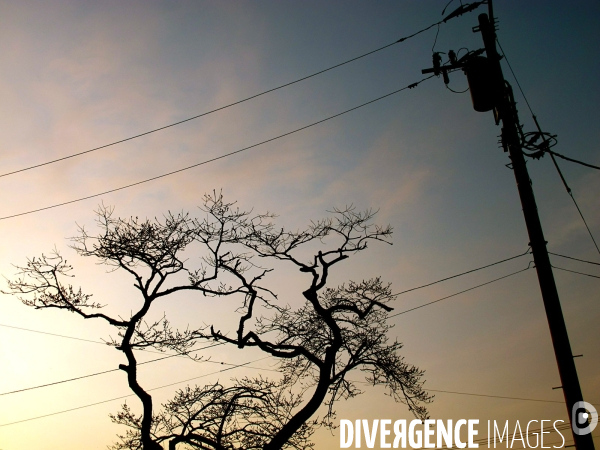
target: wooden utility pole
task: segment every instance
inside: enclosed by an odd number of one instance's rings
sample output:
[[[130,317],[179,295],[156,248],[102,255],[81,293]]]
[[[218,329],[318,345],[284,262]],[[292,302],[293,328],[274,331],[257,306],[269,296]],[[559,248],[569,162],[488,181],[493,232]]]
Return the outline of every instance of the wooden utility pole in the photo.
[[[583,399],[571,348],[542,228],[531,182],[525,163],[518,114],[510,85],[505,81],[500,64],[501,58],[497,52],[492,0],[488,0],[489,16],[483,13],[478,16],[479,26],[474,28],[474,32],[481,32],[487,57],[480,56],[482,51],[473,52],[457,61],[453,53],[450,55],[450,64],[441,66],[439,55],[434,54],[434,69],[424,69],[423,73],[443,74],[447,84],[447,72],[461,68],[467,73],[474,107],[478,111],[493,111],[497,124],[502,123],[501,141],[504,149],[509,153],[522,207],[553,344],[575,445],[578,450],[595,450],[591,434],[580,434],[574,430],[579,430],[576,405],[581,403]]]

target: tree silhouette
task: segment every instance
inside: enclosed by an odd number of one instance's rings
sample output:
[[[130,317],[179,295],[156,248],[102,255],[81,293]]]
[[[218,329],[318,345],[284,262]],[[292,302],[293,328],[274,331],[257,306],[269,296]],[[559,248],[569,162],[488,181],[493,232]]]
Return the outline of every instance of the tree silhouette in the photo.
[[[220,193],[204,196],[204,209],[206,216],[203,220],[193,219],[187,214],[168,214],[161,220],[141,220],[136,217],[125,219],[113,217],[113,209],[101,206],[97,212],[97,222],[101,232],[93,237],[81,226],[78,235],[72,239],[72,248],[81,256],[93,257],[114,270],[124,270],[134,278],[134,285],[140,293],[140,305],[128,320],[99,313],[104,305],[92,300],[92,296],[64,281],[71,276],[72,268],[57,251],[29,259],[26,266],[17,268],[21,271],[15,280],[9,281],[9,293],[17,295],[24,304],[39,309],[57,308],[69,311],[87,319],[101,319],[118,329],[118,336],[108,342],[125,354],[127,364],[118,365],[126,373],[129,386],[142,403],[143,411],[140,422],[140,444],[145,449],[157,449],[161,448],[151,437],[153,405],[151,396],[139,383],[137,373],[138,364],[134,351],[150,347],[188,354],[197,338],[202,336],[201,329],[173,330],[166,318],[148,325],[144,320],[151,308],[158,300],[180,291],[196,291],[205,296],[221,297],[242,294],[265,274],[267,270],[259,270],[252,279],[237,282],[250,267],[246,255],[235,252],[231,247],[242,237],[239,232],[244,226],[250,215],[224,202]],[[181,254],[191,245],[199,246],[196,268],[189,268],[190,262],[183,260]],[[227,278],[228,282],[222,280],[225,274],[234,275]],[[255,220],[260,220],[262,216],[255,216]]]
[[[346,259],[352,254],[365,250],[370,241],[388,242],[393,230],[388,226],[384,228],[371,223],[374,212],[357,213],[352,206],[342,210],[334,210],[334,217],[313,223],[305,230],[292,232],[276,228],[271,222],[265,225],[249,222],[248,239],[243,243],[261,258],[272,258],[290,263],[308,275],[308,286],[302,293],[305,299],[304,305],[296,310],[286,307],[279,307],[276,315],[270,319],[259,317],[254,330],[248,330],[247,322],[252,318],[255,305],[254,296],[259,294],[248,287],[250,294],[245,313],[240,320],[235,340],[211,328],[212,337],[241,347],[254,346],[279,359],[281,372],[295,384],[300,382],[313,391],[309,399],[301,405],[287,423],[264,444],[264,449],[278,449],[314,415],[323,403],[329,408],[320,423],[331,427],[335,412],[334,405],[337,400],[356,396],[361,392],[347,376],[351,371],[358,370],[366,373],[366,380],[373,385],[385,385],[395,400],[406,403],[411,411],[418,417],[425,418],[428,414],[423,404],[431,399],[422,388],[422,371],[404,362],[397,352],[403,345],[396,341],[389,343],[387,335],[390,328],[386,323],[387,314],[393,309],[388,304],[395,299],[389,284],[385,284],[378,278],[348,283],[332,288],[327,286],[332,267]],[[314,240],[327,248],[318,251],[304,263],[296,254],[301,246],[305,246]]]
[[[251,214],[225,202],[221,194],[214,193],[203,198],[204,219],[199,220],[184,214],[168,214],[161,220],[115,219],[111,208],[100,207],[96,214],[101,233],[92,237],[82,226],[71,245],[79,255],[96,257],[103,265],[130,273],[140,294],[140,306],[128,319],[116,318],[98,311],[104,306],[63,280],[71,276],[72,267],[57,252],[28,260],[16,279],[9,282],[9,292],[18,296],[25,304],[38,309],[52,308],[65,309],[86,319],[101,318],[119,331],[109,342],[125,355],[127,363],[119,366],[126,373],[129,386],[142,403],[142,414],[136,416],[126,404],[111,420],[129,427],[114,449],[194,448],[199,449],[312,449],[309,439],[318,425],[333,427],[337,400],[353,397],[361,392],[347,374],[362,371],[371,385],[385,385],[394,399],[405,404],[418,417],[426,417],[425,404],[431,399],[422,388],[422,371],[406,363],[398,353],[402,345],[397,341],[389,342],[386,320],[394,296],[389,285],[375,278],[328,287],[331,269],[353,254],[365,250],[370,241],[388,242],[393,230],[372,224],[374,212],[357,213],[353,207],[333,211],[333,217],[312,223],[304,230],[291,232],[275,226],[273,214]],[[234,380],[231,387],[216,384],[179,390],[174,398],[158,409],[153,406],[152,397],[138,382],[135,350],[151,347],[190,356],[198,339],[211,339],[240,348],[256,347],[278,360],[279,380],[261,378]],[[145,319],[152,306],[160,300],[180,291],[189,291],[216,298],[242,296],[244,300],[238,309],[242,314],[233,336],[213,328],[173,329],[166,317],[148,324]],[[295,309],[282,303],[283,297],[298,294],[291,291],[277,294],[266,287],[266,280],[274,268],[262,267],[270,261],[292,264],[307,277],[303,305]],[[328,407],[321,419],[315,415],[322,404]],[[313,249],[311,258],[304,262],[299,255]],[[184,261],[183,251],[195,257]]]
[[[301,404],[302,398],[290,392],[288,380],[274,381],[261,378],[235,380],[234,386],[226,388],[219,383],[202,387],[187,387],[177,392],[174,398],[163,405],[163,409],[154,416],[151,434],[155,442],[168,445],[169,450],[180,448],[212,449],[217,450],[232,449],[247,450],[260,449],[291,419],[294,410]],[[113,446],[114,450],[137,449],[141,448],[141,417],[133,414],[127,405],[123,405],[121,412],[111,417],[115,423],[125,425],[130,428],[125,435],[119,436],[121,441]],[[314,448],[309,439],[315,428],[314,422],[305,422],[281,448],[304,450]]]

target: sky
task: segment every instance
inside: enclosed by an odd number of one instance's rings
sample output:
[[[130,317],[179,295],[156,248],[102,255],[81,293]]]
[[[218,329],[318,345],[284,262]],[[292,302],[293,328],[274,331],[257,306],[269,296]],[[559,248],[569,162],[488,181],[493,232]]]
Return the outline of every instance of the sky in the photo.
[[[80,224],[93,231],[97,205],[113,205],[118,216],[160,217],[169,211],[198,213],[203,193],[219,190],[243,209],[275,212],[280,223],[295,230],[329,214],[332,208],[348,205],[379,210],[375,222],[393,226],[393,246],[375,245],[349,259],[333,276],[336,283],[380,276],[398,292],[526,252],[528,240],[512,171],[507,168],[508,157],[497,144],[500,131],[490,114],[473,111],[469,93],[454,94],[437,78],[292,135],[165,178],[90,199],[29,214],[19,214],[107,191],[226,154],[316,122],[419,81],[434,51],[481,48],[481,36],[472,32],[481,9],[441,25],[436,42],[436,28],[359,60],[244,103],[168,129],[70,159],[0,178],[0,274],[10,279],[26,259],[56,249],[75,267],[75,282],[114,312],[126,314],[137,302],[130,278],[77,256],[68,243]],[[446,1],[173,1],[25,1],[0,1],[2,63],[0,67],[0,172],[4,174],[143,133],[271,89],[391,43],[440,20]],[[567,420],[556,364],[535,271],[530,270],[392,319],[391,337],[403,342],[402,357],[425,371],[426,386],[435,397],[428,410],[434,419],[521,420]],[[499,23],[498,39],[543,130],[558,136],[557,152],[599,166],[600,115],[598,1],[498,1],[493,4]],[[32,310],[10,295],[0,294],[0,393],[113,369],[123,360],[116,349],[96,344],[112,333],[108,326],[58,311]],[[118,371],[50,387],[0,397],[0,449],[7,450],[102,449],[125,430],[111,423],[108,414],[118,411],[123,400],[105,401],[130,394],[124,373]],[[595,278],[556,269],[555,275],[574,355],[585,400],[600,407],[599,267],[553,256],[556,267],[592,274]],[[527,161],[549,251],[598,263],[600,256],[548,157]],[[201,364],[174,358],[144,366],[141,381],[150,388],[198,377],[193,383],[230,382],[230,378],[272,373],[274,361],[268,358],[222,373],[220,362],[238,364],[264,357],[259,352],[215,348],[205,352],[213,361]],[[526,268],[531,256],[524,257],[401,296],[393,306],[400,312]],[[559,159],[561,169],[593,233],[600,240],[600,173]],[[228,327],[235,323],[235,305],[210,303],[182,296],[157,307],[179,326],[216,322]],[[394,403],[382,389],[366,387],[364,394],[338,405],[338,419],[412,418],[405,405]],[[290,270],[281,270],[269,280],[287,304],[298,305],[304,277]],[[503,70],[515,93],[524,130],[534,131],[530,112],[505,63]],[[338,431],[319,430],[314,437],[317,449],[340,448]],[[158,402],[164,402],[186,382],[152,392]],[[459,92],[468,87],[463,73],[452,73],[450,87]],[[549,400],[556,403],[474,396],[464,393]],[[76,340],[22,329],[81,338]],[[139,408],[134,397],[126,403]]]

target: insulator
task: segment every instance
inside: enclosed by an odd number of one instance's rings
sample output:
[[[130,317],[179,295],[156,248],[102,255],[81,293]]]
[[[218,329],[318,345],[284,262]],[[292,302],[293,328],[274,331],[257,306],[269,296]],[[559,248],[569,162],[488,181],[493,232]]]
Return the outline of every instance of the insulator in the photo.
[[[439,52],[434,52],[432,56],[433,63],[434,73],[437,77],[440,73],[440,68],[442,60],[442,58]]]
[[[449,50],[448,55],[449,59],[452,65],[457,63],[457,58],[456,54],[453,50]]]

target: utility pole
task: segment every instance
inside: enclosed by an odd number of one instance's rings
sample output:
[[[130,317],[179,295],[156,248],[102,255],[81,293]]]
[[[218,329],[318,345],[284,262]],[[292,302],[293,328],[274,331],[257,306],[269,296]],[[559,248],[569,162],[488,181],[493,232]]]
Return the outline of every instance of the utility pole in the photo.
[[[495,20],[493,15],[492,0],[487,0],[489,13],[478,15],[479,26],[474,28],[473,32],[481,32],[487,58],[482,56],[483,50],[470,52],[458,61],[453,52],[449,52],[449,64],[441,66],[439,54],[434,54],[434,68],[426,69],[422,73],[443,74],[447,84],[449,71],[463,69],[467,75],[474,107],[478,111],[493,111],[497,126],[502,123],[501,141],[504,149],[509,154],[520,198],[538,278],[551,335],[574,441],[577,450],[595,450],[591,434],[581,434],[577,432],[584,424],[578,424],[578,411],[573,409],[583,398],[557,290],[533,191],[523,152],[523,141],[518,114],[510,85],[504,79],[496,46]],[[545,143],[544,133],[539,133]]]

